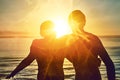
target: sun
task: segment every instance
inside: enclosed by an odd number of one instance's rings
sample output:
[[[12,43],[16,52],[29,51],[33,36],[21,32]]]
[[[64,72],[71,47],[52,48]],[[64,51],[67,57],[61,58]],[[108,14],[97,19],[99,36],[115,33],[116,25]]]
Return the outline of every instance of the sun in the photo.
[[[67,23],[68,22],[63,19],[56,19],[52,21],[55,23],[55,29],[54,30],[56,31],[57,37],[58,38],[68,34],[71,34],[72,32],[70,28]]]

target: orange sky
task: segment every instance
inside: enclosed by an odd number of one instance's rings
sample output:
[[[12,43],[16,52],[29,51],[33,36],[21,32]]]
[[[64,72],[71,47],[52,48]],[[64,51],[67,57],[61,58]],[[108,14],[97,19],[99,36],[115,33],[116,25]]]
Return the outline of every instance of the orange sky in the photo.
[[[48,19],[53,20],[60,18],[67,22],[67,19],[70,12],[75,9],[79,9],[85,13],[87,21],[85,28],[85,30],[86,30],[95,34],[100,35],[120,35],[120,9],[120,4],[119,6],[120,1],[119,0],[115,1],[111,0],[106,0],[102,1],[98,0],[23,0],[25,1],[17,0],[0,0],[0,31],[13,31],[26,32],[30,32],[34,34],[39,34],[39,27],[41,23],[42,22]],[[64,30],[63,26],[62,28]],[[60,25],[62,26],[64,25]],[[116,5],[113,5],[114,4]]]

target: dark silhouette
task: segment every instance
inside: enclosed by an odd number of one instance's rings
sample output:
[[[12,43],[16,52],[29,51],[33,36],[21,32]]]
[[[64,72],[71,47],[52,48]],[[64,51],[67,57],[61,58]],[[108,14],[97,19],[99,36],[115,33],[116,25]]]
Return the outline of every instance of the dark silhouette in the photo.
[[[54,29],[53,31],[54,25],[51,21],[46,21],[42,23],[40,27],[40,34],[45,38],[41,39],[37,39],[33,40],[30,50],[30,52],[28,56],[21,62],[11,74],[6,77],[7,79],[14,76],[16,74],[23,69],[29,65],[34,61],[32,60],[36,60],[38,65],[38,71],[37,80],[64,80],[63,65],[64,58],[64,54],[61,55],[61,49],[60,45],[62,44],[57,43],[60,41],[58,40],[57,42],[56,37]]]
[[[101,76],[100,74],[99,67],[102,59],[102,61],[103,61],[105,65],[107,70],[107,74],[108,80],[115,80],[115,68],[113,63],[108,54],[99,38],[95,35],[84,31],[84,29],[83,29],[85,25],[86,21],[85,15],[79,10],[74,10],[71,14],[70,12],[69,19],[69,23],[71,28],[73,32],[72,36],[71,34],[71,39],[69,41],[69,45],[70,45],[68,49],[67,59],[71,62],[72,62],[73,65],[75,69],[75,80],[101,80]],[[97,57],[99,56],[100,58]]]

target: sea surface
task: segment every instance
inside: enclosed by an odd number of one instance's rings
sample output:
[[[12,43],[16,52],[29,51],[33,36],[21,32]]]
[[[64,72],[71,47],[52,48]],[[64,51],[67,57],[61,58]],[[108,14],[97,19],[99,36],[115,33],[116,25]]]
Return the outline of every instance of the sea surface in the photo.
[[[33,38],[0,38],[0,80],[4,80],[5,78],[10,72],[14,70],[14,69],[21,61],[23,59],[28,55],[30,46],[32,42]],[[116,75],[116,80],[120,80],[120,37],[100,37],[101,40],[106,49],[109,54],[115,65]],[[35,60],[31,65],[25,68],[25,69],[21,71],[12,79],[10,80],[36,80],[37,76],[37,65]],[[66,80],[74,80],[74,78],[75,72],[73,67],[71,63],[65,59],[63,69],[64,67],[65,79]],[[103,80],[107,80],[106,69],[103,63],[102,62],[100,69],[100,70],[102,77]]]

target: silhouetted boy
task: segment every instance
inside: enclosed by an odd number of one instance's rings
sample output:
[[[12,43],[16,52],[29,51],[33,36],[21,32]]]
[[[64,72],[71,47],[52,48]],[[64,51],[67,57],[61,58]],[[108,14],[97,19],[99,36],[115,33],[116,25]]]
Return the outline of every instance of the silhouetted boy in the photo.
[[[115,68],[113,63],[108,54],[103,45],[98,37],[90,33],[84,31],[84,29],[83,29],[85,25],[86,21],[85,15],[79,10],[75,10],[71,12],[69,16],[69,23],[71,28],[73,32],[74,33],[70,36],[72,36],[69,42],[69,46],[70,45],[68,49],[67,59],[71,62],[72,62],[73,65],[75,69],[75,80],[101,80],[101,77],[99,69],[100,63],[101,63],[99,57],[98,59],[98,55],[104,63],[106,67],[107,71],[107,74],[108,80],[115,80]]]
[[[21,62],[11,74],[6,77],[7,78],[13,77],[14,75],[29,65],[35,60],[37,61],[38,67],[38,71],[37,80],[64,80],[63,66],[64,56],[64,55],[60,53],[63,52],[59,50],[61,50],[59,46],[58,48],[59,45],[59,43],[57,47],[57,43],[58,41],[56,39],[56,35],[54,29],[54,24],[50,21],[46,21],[42,23],[40,27],[40,32],[41,36],[45,37],[42,39],[37,39],[33,40],[30,50],[30,52],[28,56]]]

